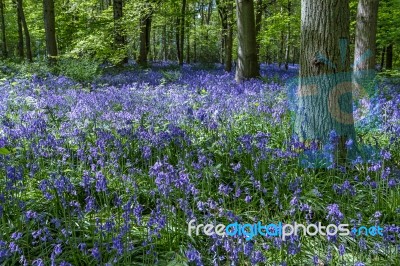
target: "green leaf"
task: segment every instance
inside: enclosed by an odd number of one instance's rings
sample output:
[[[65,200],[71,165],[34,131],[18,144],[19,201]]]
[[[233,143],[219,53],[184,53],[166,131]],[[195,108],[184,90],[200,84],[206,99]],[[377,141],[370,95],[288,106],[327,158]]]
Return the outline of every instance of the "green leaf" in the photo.
[[[0,148],[0,155],[7,155],[11,153],[9,150],[3,147],[4,148]]]

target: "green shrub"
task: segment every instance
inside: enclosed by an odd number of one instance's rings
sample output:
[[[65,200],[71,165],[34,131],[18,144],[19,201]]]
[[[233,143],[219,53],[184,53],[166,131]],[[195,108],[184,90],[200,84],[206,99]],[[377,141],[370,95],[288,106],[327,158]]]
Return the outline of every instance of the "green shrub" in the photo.
[[[59,60],[58,64],[59,74],[66,76],[76,81],[81,82],[90,82],[96,78],[101,74],[100,63],[93,59],[87,57],[75,58],[67,57],[69,58],[63,58]]]

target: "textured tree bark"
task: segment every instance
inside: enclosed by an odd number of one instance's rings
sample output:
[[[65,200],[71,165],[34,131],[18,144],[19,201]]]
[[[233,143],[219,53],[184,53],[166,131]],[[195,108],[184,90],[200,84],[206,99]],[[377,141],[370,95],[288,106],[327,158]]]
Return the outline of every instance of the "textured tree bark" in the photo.
[[[295,124],[295,132],[301,140],[317,140],[321,145],[328,144],[330,140],[330,133],[334,130],[339,137],[336,149],[339,161],[346,159],[345,141],[349,139],[355,140],[355,133],[352,109],[352,90],[349,49],[349,29],[350,21],[349,0],[301,0],[301,45],[299,85],[296,92],[297,100],[297,106]]]
[[[23,29],[25,37],[26,52],[26,56],[28,61],[31,62],[33,61],[32,56],[31,45],[30,36],[25,17],[23,9],[23,4],[22,0],[18,0],[18,11],[20,15],[21,22]]]
[[[5,6],[3,0],[0,0],[0,13],[1,19],[2,37],[2,54],[5,59],[8,55],[6,39],[6,29],[4,15],[4,8]]]
[[[123,0],[113,0],[113,6],[114,26],[114,42],[115,48],[119,49],[123,49],[126,43],[124,34],[120,32],[122,31],[120,22],[123,16]],[[127,63],[128,61],[128,56],[127,58],[126,54],[120,63]]]
[[[391,44],[387,47],[386,54],[386,68],[387,70],[391,70],[393,66],[393,44]]]
[[[365,70],[374,70],[376,62],[376,41],[377,23],[379,0],[359,0],[358,4],[357,15],[356,33],[355,42],[354,67],[354,71]]]
[[[252,0],[236,0],[237,21],[238,33],[238,60],[236,70],[236,81],[240,82],[247,79],[259,77],[259,68],[257,56],[256,37],[255,21],[254,12],[254,5]]]
[[[150,35],[151,31],[152,13],[148,13],[150,14],[145,14],[141,17],[140,24],[140,48],[138,60],[138,64],[144,67],[146,67],[148,63],[148,54],[150,46]]]
[[[55,27],[55,21],[54,4],[54,0],[43,0],[43,4],[44,24],[45,28],[46,46],[49,62],[50,63],[52,64],[56,62],[57,52],[56,34]]]

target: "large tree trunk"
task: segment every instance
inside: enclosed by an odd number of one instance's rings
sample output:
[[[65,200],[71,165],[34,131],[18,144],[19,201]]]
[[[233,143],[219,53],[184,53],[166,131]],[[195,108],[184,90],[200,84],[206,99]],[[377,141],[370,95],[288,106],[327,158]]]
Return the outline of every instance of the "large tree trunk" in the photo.
[[[57,45],[56,41],[55,22],[54,4],[54,0],[43,0],[43,5],[44,23],[45,29],[46,43],[46,47],[49,60],[50,63],[55,63],[57,55]]]
[[[259,76],[259,67],[257,58],[256,35],[255,25],[254,10],[254,5],[252,0],[236,0],[237,10],[238,41],[238,59],[236,71],[236,81],[239,82],[250,78],[254,78]]]
[[[335,131],[338,136],[338,140],[335,153],[339,161],[345,160],[346,156],[345,142],[349,139],[355,140],[355,133],[352,109],[352,91],[349,49],[349,27],[350,21],[349,0],[301,0],[302,9],[301,16],[301,46],[299,86],[296,88],[297,104],[295,124],[295,132],[301,140],[316,140],[322,145],[330,143],[330,132]]]
[[[378,10],[379,0],[359,0],[358,5],[355,43],[354,66],[354,72],[359,71],[370,70],[374,71],[376,62],[376,40],[377,24]]]
[[[123,0],[114,0],[113,3],[113,7],[114,27],[114,42],[115,48],[120,49],[124,49],[126,43],[125,38],[126,40],[124,33],[122,33],[123,30],[120,23],[123,16]],[[120,63],[127,63],[129,58],[125,55]]]
[[[148,56],[150,45],[150,35],[151,31],[152,15],[151,10],[149,14],[145,14],[141,17],[140,24],[140,49],[138,61],[139,65],[146,67],[148,63]]]
[[[386,68],[387,70],[391,70],[393,66],[393,44],[391,44],[387,47],[386,54]]]
[[[26,56],[28,61],[31,62],[33,61],[32,57],[31,44],[30,36],[26,21],[23,9],[23,4],[22,0],[18,0],[18,12],[19,12],[22,25],[25,37],[26,52]]]
[[[7,57],[8,55],[6,39],[6,30],[5,25],[4,12],[4,8],[5,6],[3,0],[0,0],[0,15],[1,19],[2,37],[2,53],[3,57]]]

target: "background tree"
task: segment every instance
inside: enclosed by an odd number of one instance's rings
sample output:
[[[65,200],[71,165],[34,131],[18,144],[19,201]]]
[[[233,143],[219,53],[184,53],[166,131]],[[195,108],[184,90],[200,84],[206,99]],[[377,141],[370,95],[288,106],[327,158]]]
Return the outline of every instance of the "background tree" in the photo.
[[[176,38],[177,52],[179,65],[183,65],[184,51],[184,44],[185,28],[185,24],[186,8],[187,2],[186,0],[182,0],[181,7],[181,13],[178,15],[176,29]]]
[[[20,6],[19,1],[21,0],[16,0],[15,2],[16,6],[17,18],[18,38],[17,51],[18,55],[22,60],[24,57],[24,46],[23,31],[21,14],[20,10]]]
[[[2,53],[3,57],[7,57],[8,55],[7,47],[6,34],[6,27],[4,15],[4,6],[5,8],[4,0],[0,0],[0,18],[1,22],[2,38]]]
[[[148,60],[147,56],[150,50],[150,38],[153,13],[153,7],[150,3],[146,2],[143,6],[142,10],[140,14],[140,47],[139,52],[138,63],[143,66],[147,66]]]
[[[233,12],[234,9],[233,4],[233,0],[223,0],[221,1],[217,1],[218,8],[218,12],[220,16],[222,28],[222,40],[221,44],[222,48],[221,56],[223,56],[224,70],[228,72],[232,71],[232,59],[233,37],[233,25],[234,21]]]
[[[376,40],[377,24],[378,10],[379,0],[359,0],[358,4],[356,26],[355,43],[354,66],[354,71],[373,69],[375,68],[376,60]],[[359,60],[364,59],[366,60]]]
[[[43,7],[44,21],[46,41],[46,47],[48,58],[49,58],[49,62],[54,63],[58,54],[57,51],[56,33],[55,26],[54,0],[43,0]]]
[[[126,46],[125,39],[125,35],[124,33],[120,22],[121,22],[123,15],[123,0],[114,0],[113,3],[113,8],[114,28],[114,44],[117,49],[125,50],[125,44]],[[123,52],[121,63],[126,63],[128,62],[128,58],[125,52]]]
[[[287,7],[288,18],[287,29],[286,43],[285,58],[285,69],[288,70],[290,50],[290,46],[291,30],[290,15],[291,17],[291,0],[288,0]]]
[[[239,82],[246,79],[258,77],[259,75],[259,67],[257,55],[256,40],[255,18],[254,15],[254,5],[252,0],[236,0],[237,16],[238,38],[238,56],[235,81]]]
[[[399,49],[396,50],[396,43],[400,43],[400,27],[397,26],[400,25],[400,1],[396,0],[380,0],[379,3],[378,21],[377,40],[377,46],[381,52],[381,68],[391,69],[395,65],[399,66]]]
[[[31,41],[29,32],[23,8],[23,1],[21,0],[17,0],[17,11],[19,15],[18,16],[20,20],[20,22],[22,26],[25,37],[26,55],[28,61],[31,62],[33,61],[32,54],[31,45]]]
[[[234,0],[171,0],[161,1],[157,0],[147,1],[143,0],[131,1],[116,0],[114,6],[111,0],[96,0],[80,1],[76,0],[60,1],[53,1],[55,20],[57,24],[56,41],[56,54],[63,58],[87,58],[96,62],[106,62],[118,64],[128,57],[145,64],[152,60],[167,60],[182,63],[182,61],[212,64],[217,62],[224,63],[226,70],[230,69],[229,62],[238,58],[238,44],[237,25],[228,23],[238,21],[236,12],[230,12],[236,8]],[[300,1],[286,0],[254,0],[257,50],[258,61],[269,63],[280,62],[282,66],[288,67],[289,63],[299,63],[300,47]],[[387,53],[387,48],[393,43],[392,68],[396,68],[400,63],[399,57],[400,29],[400,9],[398,0],[380,0],[376,45],[380,59],[384,49],[385,68],[388,61],[390,64],[391,52]],[[6,48],[8,53],[26,57],[26,38],[21,16],[15,12],[18,0],[2,0],[5,25],[7,29]],[[48,54],[46,37],[46,24],[36,22],[43,19],[45,8],[37,9],[37,1],[23,0],[25,24],[29,31],[32,54],[39,59]],[[351,17],[353,25],[350,29],[351,43],[355,43],[355,35],[358,0],[350,0],[352,9]],[[46,2],[51,0],[42,0],[45,7],[51,7]],[[115,36],[111,42],[110,36]]]

